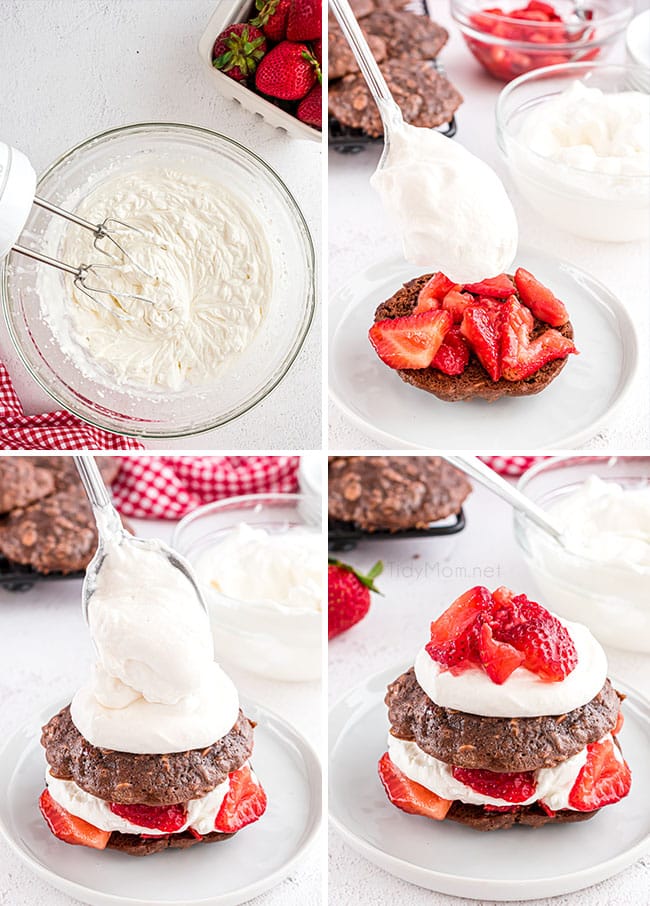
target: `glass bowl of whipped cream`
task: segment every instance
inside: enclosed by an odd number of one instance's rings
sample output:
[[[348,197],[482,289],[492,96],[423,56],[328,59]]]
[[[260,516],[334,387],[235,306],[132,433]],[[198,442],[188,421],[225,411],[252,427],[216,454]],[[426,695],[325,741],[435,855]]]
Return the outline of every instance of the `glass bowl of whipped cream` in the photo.
[[[216,657],[268,678],[289,681],[315,680],[321,675],[324,601],[324,554],[320,500],[311,494],[268,493],[234,497],[203,506],[184,517],[176,528],[172,544],[192,565],[206,598],[210,615]]]
[[[13,253],[4,262],[1,279],[4,313],[13,342],[32,376],[58,403],[91,424],[118,433],[153,438],[182,437],[213,429],[242,415],[267,396],[284,377],[299,352],[313,318],[315,302],[314,251],[307,223],[289,189],[263,160],[227,136],[195,126],[153,123],[124,126],[93,137],[66,152],[41,176],[36,194],[97,224],[109,217],[119,249],[108,239],[93,247],[93,234],[35,206],[23,232],[22,243],[68,263],[99,265],[87,279],[90,294],[83,293],[71,276]]]
[[[585,623],[603,644],[630,651],[650,652],[650,457],[612,457],[571,456],[550,459],[537,464],[520,478],[519,489],[553,516],[563,529],[564,544],[557,543],[519,514],[515,514],[515,535],[529,569],[541,593],[551,609],[569,620]]]
[[[497,139],[517,189],[536,211],[559,229],[592,240],[617,242],[647,239],[650,235],[650,71],[642,66],[583,63],[571,63],[543,68],[514,79],[500,94],[496,107]]]

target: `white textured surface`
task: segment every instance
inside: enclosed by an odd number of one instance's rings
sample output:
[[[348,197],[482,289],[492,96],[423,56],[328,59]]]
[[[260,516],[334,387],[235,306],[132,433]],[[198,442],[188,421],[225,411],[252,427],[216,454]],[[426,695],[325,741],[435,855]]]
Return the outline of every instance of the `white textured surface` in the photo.
[[[504,583],[516,591],[533,594],[534,588],[514,539],[510,507],[479,487],[464,505],[468,525],[463,532],[454,537],[368,543],[342,558],[365,571],[380,558],[384,563],[384,571],[376,582],[385,597],[374,596],[370,613],[358,626],[329,643],[329,696],[331,704],[368,677],[412,659],[428,636],[429,623],[460,593],[475,584],[484,584],[492,589]],[[346,846],[336,833],[331,832],[329,854],[329,899],[331,906],[344,906],[356,902],[371,906],[398,903],[402,906],[445,906],[475,902],[423,890],[395,878],[370,863]],[[646,906],[650,901],[650,854],[622,874],[587,890],[551,900],[531,901],[541,906]],[[650,656],[607,650],[611,674],[648,696],[650,692]]]
[[[197,51],[198,40],[218,0],[34,0],[3,0],[0,33],[0,78],[3,88],[1,137],[27,154],[38,172],[74,144],[95,133],[128,123],[159,120],[193,124],[224,132],[264,158],[283,179],[296,198],[308,222],[318,256],[321,242],[321,149],[317,142],[292,140],[237,104],[220,96]],[[299,357],[281,385],[265,401],[233,423],[202,436],[172,442],[175,449],[314,449],[321,444],[321,375],[320,328],[314,325]],[[54,402],[30,377],[15,352],[3,322],[0,328],[0,357],[7,366],[27,414],[55,409]],[[169,449],[169,441],[148,441],[147,447]]]
[[[39,584],[27,593],[10,593],[0,588],[0,697],[4,738],[29,721],[36,723],[41,712],[53,703],[70,696],[87,677],[92,663],[90,639],[81,614],[80,600],[81,583],[77,579]],[[317,683],[282,683],[261,679],[245,671],[223,664],[241,692],[285,718],[318,749],[320,741],[320,689]],[[79,902],[39,880],[13,853],[0,838],[0,906],[66,906]],[[321,906],[321,857],[316,843],[298,868],[281,885],[250,902],[264,906]],[[145,536],[171,540],[174,523],[132,520],[137,532]]]
[[[428,0],[432,16],[449,29],[451,38],[440,56],[448,75],[466,100],[457,113],[458,132],[455,139],[488,162],[505,181],[515,206],[520,226],[520,241],[550,255],[565,259],[588,271],[616,294],[627,305],[637,324],[641,349],[641,365],[634,387],[612,422],[587,444],[586,448],[641,449],[650,445],[650,395],[648,391],[648,293],[650,286],[650,257],[645,243],[596,243],[556,232],[539,218],[514,191],[496,143],[494,106],[502,84],[485,74],[468,51],[461,35],[451,21],[447,0]],[[343,155],[329,151],[329,293],[333,293],[355,273],[399,253],[399,241],[369,182],[380,157],[380,147],[354,155]],[[377,449],[382,445],[349,424],[335,406],[329,403],[330,447],[334,449]],[[624,45],[622,39],[609,57],[611,61],[624,61]]]

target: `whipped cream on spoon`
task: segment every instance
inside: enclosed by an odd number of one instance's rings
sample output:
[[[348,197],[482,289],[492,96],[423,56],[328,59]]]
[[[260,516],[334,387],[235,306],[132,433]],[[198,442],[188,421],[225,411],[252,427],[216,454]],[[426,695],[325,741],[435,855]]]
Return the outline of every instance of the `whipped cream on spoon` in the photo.
[[[347,0],[329,0],[332,9],[353,52],[378,108],[384,128],[384,149],[371,183],[379,193],[385,208],[398,226],[406,259],[419,266],[441,271],[455,283],[474,283],[508,271],[515,257],[518,241],[518,227],[515,213],[504,187],[494,170],[467,150],[434,130],[411,126],[405,122],[367,43]]]

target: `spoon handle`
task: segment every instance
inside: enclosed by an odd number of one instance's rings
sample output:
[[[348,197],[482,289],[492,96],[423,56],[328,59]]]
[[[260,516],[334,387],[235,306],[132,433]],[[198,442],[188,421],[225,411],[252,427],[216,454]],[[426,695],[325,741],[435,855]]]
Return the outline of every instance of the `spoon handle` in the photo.
[[[358,63],[362,74],[378,107],[384,126],[385,137],[387,138],[389,129],[398,126],[403,120],[400,108],[395,101],[390,90],[366,40],[347,0],[329,0],[329,4]]]
[[[110,496],[98,467],[93,456],[73,454],[74,460],[87,496],[94,514],[100,536],[105,539],[123,531],[120,518],[112,503]]]
[[[558,524],[541,508],[476,457],[460,455],[443,456],[448,462],[467,474],[496,494],[516,509],[523,513],[533,522],[557,541],[562,542],[562,531]]]

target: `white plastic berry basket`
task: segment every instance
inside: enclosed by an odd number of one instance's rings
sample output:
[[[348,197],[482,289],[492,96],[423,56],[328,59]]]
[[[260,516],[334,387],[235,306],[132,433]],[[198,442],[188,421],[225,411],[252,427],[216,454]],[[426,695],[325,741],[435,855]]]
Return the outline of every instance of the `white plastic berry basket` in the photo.
[[[212,51],[217,36],[229,25],[255,17],[255,0],[220,0],[200,39],[198,47],[200,56],[212,74],[216,89],[223,95],[239,102],[247,109],[261,116],[272,126],[284,129],[291,137],[321,142],[323,137],[320,131],[304,123],[248,88],[216,69],[212,64]]]

